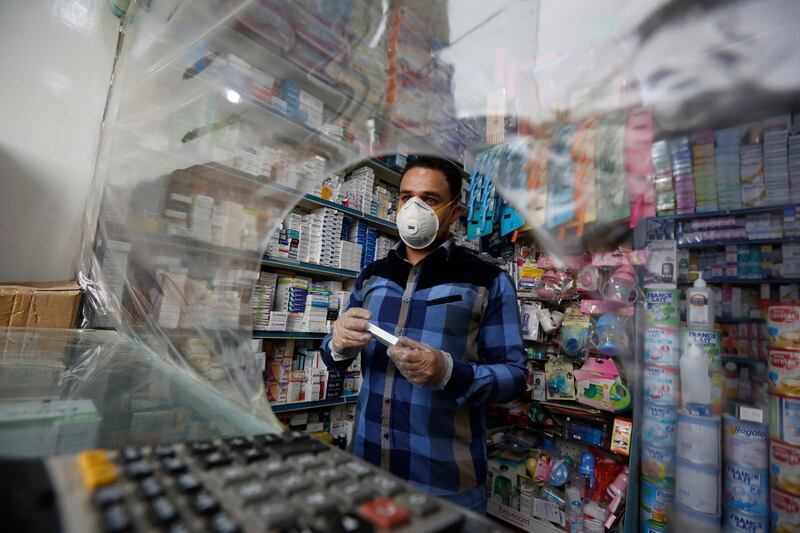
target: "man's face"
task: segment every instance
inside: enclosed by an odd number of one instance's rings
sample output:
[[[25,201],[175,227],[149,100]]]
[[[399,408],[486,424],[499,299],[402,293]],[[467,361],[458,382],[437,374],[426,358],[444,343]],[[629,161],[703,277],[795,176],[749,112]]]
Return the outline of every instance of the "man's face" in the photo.
[[[440,209],[452,200],[449,186],[446,177],[441,171],[420,167],[415,167],[408,171],[403,177],[400,184],[398,211],[413,197],[417,197],[436,211],[441,209],[437,214],[439,221],[439,228],[436,241],[431,247],[435,247],[448,235],[450,226],[460,215],[461,207],[457,204]]]

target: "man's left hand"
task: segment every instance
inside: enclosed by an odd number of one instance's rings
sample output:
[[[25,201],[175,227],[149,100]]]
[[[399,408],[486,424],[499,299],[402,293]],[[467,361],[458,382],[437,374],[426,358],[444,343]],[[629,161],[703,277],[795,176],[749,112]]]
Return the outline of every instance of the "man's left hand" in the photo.
[[[388,348],[387,353],[394,362],[398,369],[408,381],[415,385],[424,387],[443,388],[448,380],[452,371],[452,359],[450,355],[427,344],[404,337],[399,339],[396,345]]]

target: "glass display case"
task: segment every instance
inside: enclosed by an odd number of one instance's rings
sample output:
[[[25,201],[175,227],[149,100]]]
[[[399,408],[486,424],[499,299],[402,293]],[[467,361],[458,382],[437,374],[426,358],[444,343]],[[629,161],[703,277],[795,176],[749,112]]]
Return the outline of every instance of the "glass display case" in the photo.
[[[116,449],[127,445],[164,444],[257,434],[280,433],[284,428],[273,418],[256,416],[233,403],[207,384],[165,362],[157,355],[113,331],[38,329],[17,329],[1,331],[0,373],[0,457],[29,458],[71,454],[94,448]]]

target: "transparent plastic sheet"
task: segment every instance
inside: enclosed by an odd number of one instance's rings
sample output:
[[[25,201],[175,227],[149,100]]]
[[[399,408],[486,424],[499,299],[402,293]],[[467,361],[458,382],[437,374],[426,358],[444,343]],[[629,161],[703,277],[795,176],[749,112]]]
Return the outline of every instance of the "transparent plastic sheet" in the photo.
[[[792,0],[571,2],[384,1],[374,2],[174,0],[134,4],[130,10],[87,216],[80,274],[90,305],[87,326],[111,326],[170,365],[205,382],[259,416],[271,417],[258,370],[253,367],[251,296],[261,256],[284,215],[328,173],[345,170],[365,157],[400,152],[442,155],[465,162],[467,170],[483,175],[529,225],[540,247],[559,267],[574,255],[631,245],[633,227],[659,212],[687,213],[720,208],[720,197],[736,206],[736,200],[694,183],[704,169],[691,166],[692,146],[708,147],[709,131],[759,123],[800,108],[800,47],[794,46],[800,4]],[[753,201],[785,203],[800,198],[787,180],[777,197],[762,184]],[[71,379],[80,379],[99,353],[89,354]],[[604,266],[607,277],[619,266]]]
[[[184,442],[189,440],[274,432],[279,427],[244,411],[206,383],[164,361],[146,348],[114,331],[19,329],[4,330],[0,335],[0,406],[3,422],[3,437],[0,441],[0,452],[3,456],[30,457],[74,453],[91,448],[117,448],[130,444],[148,444],[158,442]]]

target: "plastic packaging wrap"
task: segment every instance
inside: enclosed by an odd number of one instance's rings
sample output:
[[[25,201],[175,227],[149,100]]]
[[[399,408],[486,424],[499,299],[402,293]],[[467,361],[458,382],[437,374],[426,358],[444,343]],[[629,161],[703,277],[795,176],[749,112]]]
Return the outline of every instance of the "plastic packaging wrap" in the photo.
[[[543,249],[558,262],[576,251],[612,249],[644,218],[663,211],[689,212],[714,206],[705,199],[715,194],[702,180],[730,159],[699,161],[715,154],[692,152],[687,141],[702,133],[762,120],[798,109],[800,51],[794,36],[800,5],[793,0],[687,1],[673,0],[598,3],[409,1],[392,2],[289,0],[134,2],[126,22],[86,219],[80,278],[87,295],[86,326],[112,327],[169,363],[211,384],[254,412],[267,412],[252,343],[251,297],[269,235],[299,199],[327,176],[369,156],[403,151],[444,155],[471,164],[488,149],[520,163],[487,165],[482,171],[512,208],[526,219]],[[772,201],[776,193],[761,194],[742,161],[743,198]],[[794,193],[793,181],[768,183]]]

